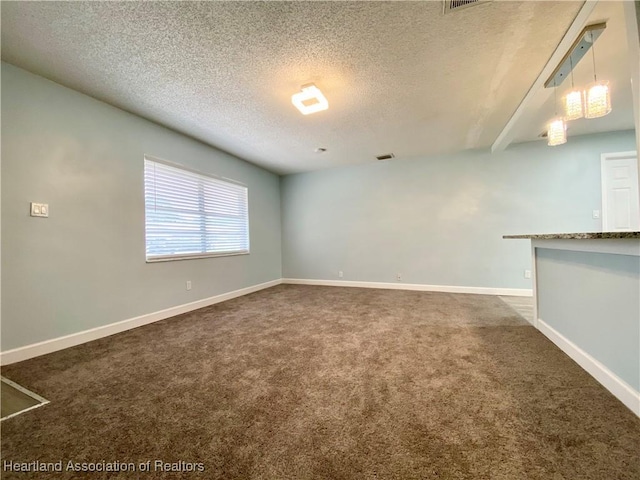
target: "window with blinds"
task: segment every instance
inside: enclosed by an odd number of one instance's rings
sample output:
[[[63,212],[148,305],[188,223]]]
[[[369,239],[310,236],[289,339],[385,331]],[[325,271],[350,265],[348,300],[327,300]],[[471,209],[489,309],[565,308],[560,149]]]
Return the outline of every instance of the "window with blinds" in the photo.
[[[209,176],[145,156],[144,163],[146,253],[147,262],[207,257],[211,256],[245,254],[249,253],[248,194],[246,186]]]

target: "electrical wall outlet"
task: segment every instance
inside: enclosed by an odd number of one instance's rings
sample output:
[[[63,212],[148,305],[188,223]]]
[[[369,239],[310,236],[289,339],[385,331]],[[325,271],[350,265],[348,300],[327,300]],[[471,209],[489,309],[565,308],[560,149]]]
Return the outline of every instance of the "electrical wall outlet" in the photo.
[[[343,276],[343,271],[339,271],[338,273],[338,277],[341,278],[343,278],[344,274]]]
[[[397,281],[402,281],[402,275],[401,273],[397,273],[396,278]]]
[[[186,282],[186,290],[191,290],[192,286],[192,282],[189,280],[187,281]]]
[[[524,270],[524,278],[529,279],[531,278],[532,274],[531,275],[531,270]]]
[[[600,210],[593,210],[592,214],[592,218],[595,219],[599,219],[600,217]]]
[[[36,203],[32,202],[30,205],[30,215],[33,217],[48,217],[49,211],[49,209],[48,204],[40,203]]]

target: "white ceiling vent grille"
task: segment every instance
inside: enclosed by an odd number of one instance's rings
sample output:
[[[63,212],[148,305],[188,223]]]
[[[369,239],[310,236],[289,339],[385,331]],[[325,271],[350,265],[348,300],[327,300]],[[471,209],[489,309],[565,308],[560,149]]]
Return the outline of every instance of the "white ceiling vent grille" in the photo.
[[[443,10],[444,14],[451,12],[460,10],[469,7],[477,5],[484,3],[487,3],[492,0],[443,0],[444,5]]]

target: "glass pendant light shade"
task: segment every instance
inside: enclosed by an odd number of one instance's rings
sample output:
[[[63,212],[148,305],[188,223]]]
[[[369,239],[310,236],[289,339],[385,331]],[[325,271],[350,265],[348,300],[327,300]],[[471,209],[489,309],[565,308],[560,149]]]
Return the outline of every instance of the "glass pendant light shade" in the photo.
[[[567,139],[566,134],[566,124],[562,118],[556,118],[549,123],[547,134],[548,138],[548,146],[555,146],[560,145],[566,143]]]
[[[611,112],[611,102],[610,91],[608,82],[598,82],[591,85],[585,93],[585,117],[590,119],[604,116]]]
[[[583,104],[583,95],[582,91],[578,90],[573,90],[564,97],[564,102],[565,114],[564,119],[567,121],[578,119],[584,117]]]

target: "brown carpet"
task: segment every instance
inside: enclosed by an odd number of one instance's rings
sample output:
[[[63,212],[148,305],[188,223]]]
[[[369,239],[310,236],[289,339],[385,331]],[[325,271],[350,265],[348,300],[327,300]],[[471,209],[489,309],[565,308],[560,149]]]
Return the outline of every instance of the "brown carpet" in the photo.
[[[136,462],[151,461],[151,473],[3,473],[2,478],[78,478],[333,479],[640,479],[640,420],[564,354],[496,297],[437,293],[283,285],[77,347],[3,368],[2,374],[51,400],[50,404],[2,423],[2,460],[53,462]],[[169,462],[203,462],[205,472],[188,474],[154,471],[154,460]]]

